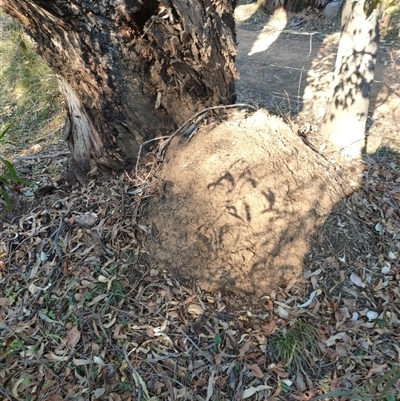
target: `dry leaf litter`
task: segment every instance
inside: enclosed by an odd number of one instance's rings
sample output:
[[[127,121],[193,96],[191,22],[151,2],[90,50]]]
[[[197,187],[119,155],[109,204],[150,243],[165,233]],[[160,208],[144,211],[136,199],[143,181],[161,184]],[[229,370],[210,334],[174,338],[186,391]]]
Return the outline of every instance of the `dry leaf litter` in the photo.
[[[138,222],[146,198],[151,197],[156,177],[146,166],[134,173],[91,180],[85,187],[67,188],[54,175],[67,158],[61,149],[61,156],[18,160],[18,168],[30,172],[36,187],[21,188],[13,215],[1,221],[0,250],[0,398],[4,400],[206,400],[310,400],[313,396],[335,389],[351,389],[368,386],[393,367],[398,367],[400,358],[399,323],[400,312],[399,269],[400,237],[400,159],[394,154],[382,152],[366,159],[362,187],[340,203],[320,229],[305,261],[306,273],[264,297],[254,306],[246,306],[245,301],[229,302],[220,294],[207,293],[194,286],[190,288],[179,282],[166,271],[155,270],[143,259],[141,243],[150,232]],[[318,352],[302,351],[306,362],[295,372],[281,360],[271,345],[275,335],[289,330],[300,322],[308,323],[316,329]],[[390,390],[394,394],[400,394],[400,383],[395,382]]]

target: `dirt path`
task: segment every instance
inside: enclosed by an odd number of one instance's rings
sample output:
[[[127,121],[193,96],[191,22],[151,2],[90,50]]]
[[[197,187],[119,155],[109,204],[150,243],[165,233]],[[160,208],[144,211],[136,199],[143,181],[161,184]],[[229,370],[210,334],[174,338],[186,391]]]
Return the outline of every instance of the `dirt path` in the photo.
[[[269,18],[254,10],[254,4],[239,6],[236,12],[238,45],[237,67],[241,76],[237,84],[238,100],[255,103],[273,112],[284,114],[290,111],[296,115],[298,124],[306,122],[317,126],[324,114],[326,101],[334,67],[339,36],[339,32],[333,32],[333,27],[320,18],[316,20],[315,16],[289,16],[283,11]],[[391,49],[381,41],[370,104],[370,110],[368,152],[372,152],[382,145],[395,147],[400,150],[400,140],[397,134],[397,127],[400,122],[400,49]],[[290,27],[303,18],[305,18],[304,24],[296,27]]]

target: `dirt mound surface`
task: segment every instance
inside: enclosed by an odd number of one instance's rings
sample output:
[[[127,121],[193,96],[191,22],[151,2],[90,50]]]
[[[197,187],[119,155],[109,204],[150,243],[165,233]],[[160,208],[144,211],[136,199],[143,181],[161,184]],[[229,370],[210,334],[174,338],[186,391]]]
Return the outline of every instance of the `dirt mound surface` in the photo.
[[[308,248],[307,240],[319,225],[321,218],[343,194],[329,165],[301,141],[280,118],[270,115],[265,111],[259,111],[249,116],[238,112],[226,122],[219,124],[211,129],[208,125],[190,141],[176,139],[170,146],[159,176],[161,196],[153,198],[148,206],[148,217],[144,222],[151,230],[158,243],[148,240],[147,247],[154,264],[161,268],[172,269],[181,279],[194,280],[205,290],[226,290],[241,294],[263,294],[274,286],[301,274],[304,256]]]

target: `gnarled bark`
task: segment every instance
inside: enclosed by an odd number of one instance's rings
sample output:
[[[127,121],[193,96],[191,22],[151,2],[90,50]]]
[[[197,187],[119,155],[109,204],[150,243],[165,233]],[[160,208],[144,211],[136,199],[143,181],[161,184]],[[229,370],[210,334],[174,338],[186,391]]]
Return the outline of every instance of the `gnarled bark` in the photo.
[[[5,12],[18,19],[36,42],[39,53],[59,77],[60,87],[66,103],[67,113],[65,136],[76,164],[86,172],[93,164],[109,168],[124,168],[133,162],[142,141],[181,123],[197,110],[207,106],[232,102],[234,80],[236,76],[234,64],[235,47],[231,0],[114,0],[72,0],[67,2],[62,0],[0,0],[0,6]]]

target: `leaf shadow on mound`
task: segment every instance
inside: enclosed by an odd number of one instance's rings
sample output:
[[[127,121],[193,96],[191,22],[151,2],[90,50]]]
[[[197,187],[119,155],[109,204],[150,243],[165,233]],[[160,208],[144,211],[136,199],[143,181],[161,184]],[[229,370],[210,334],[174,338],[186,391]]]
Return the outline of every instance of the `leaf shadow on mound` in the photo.
[[[159,174],[161,196],[150,200],[144,224],[150,227],[160,245],[152,241],[147,241],[147,249],[153,266],[171,270],[183,280],[196,282],[203,288],[210,291],[223,290],[245,295],[263,295],[275,286],[302,274],[304,256],[308,249],[309,239],[322,222],[321,216],[328,214],[335,203],[344,196],[346,189],[341,179],[329,163],[304,145],[300,138],[291,131],[280,118],[268,115],[264,110],[248,116],[238,113],[225,123],[221,123],[213,129],[206,127],[189,143],[176,140],[168,151],[165,162]]]

